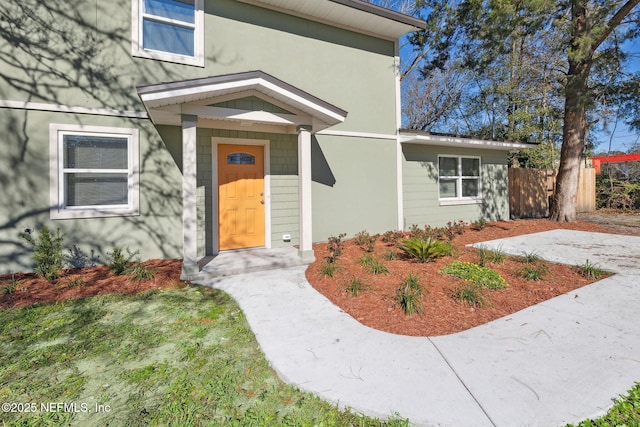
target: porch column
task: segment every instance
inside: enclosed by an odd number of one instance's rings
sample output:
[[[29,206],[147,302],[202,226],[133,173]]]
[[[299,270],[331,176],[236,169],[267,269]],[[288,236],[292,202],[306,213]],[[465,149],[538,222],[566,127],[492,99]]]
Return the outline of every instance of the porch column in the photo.
[[[298,127],[298,165],[299,187],[299,213],[300,235],[299,249],[300,257],[304,260],[313,260],[314,256],[312,246],[312,221],[311,168],[311,126],[307,126],[303,125]]]
[[[186,115],[182,115],[182,170],[183,174],[182,187],[183,211],[183,257],[182,274],[185,275],[199,272],[197,256],[197,175],[196,142],[197,116]]]

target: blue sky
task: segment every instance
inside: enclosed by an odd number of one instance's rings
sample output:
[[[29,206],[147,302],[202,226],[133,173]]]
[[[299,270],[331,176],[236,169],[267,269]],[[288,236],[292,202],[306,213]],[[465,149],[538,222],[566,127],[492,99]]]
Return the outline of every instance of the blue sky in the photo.
[[[610,123],[607,131],[595,131],[595,135],[598,143],[594,150],[597,152],[605,152],[609,150],[626,151],[632,145],[640,142],[640,132],[628,128],[621,118],[617,124]],[[640,40],[636,40],[627,44],[626,48],[630,55],[627,72],[631,73],[640,71]],[[401,61],[405,61],[407,55],[411,48],[410,46],[406,46],[406,40],[401,40],[401,45],[405,44],[405,49],[401,49]],[[374,3],[380,3],[375,0]]]

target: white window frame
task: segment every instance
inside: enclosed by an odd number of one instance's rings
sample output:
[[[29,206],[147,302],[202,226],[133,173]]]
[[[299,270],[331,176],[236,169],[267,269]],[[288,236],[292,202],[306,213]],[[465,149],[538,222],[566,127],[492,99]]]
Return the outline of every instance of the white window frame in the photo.
[[[204,67],[204,11],[203,6],[204,0],[194,0],[195,10],[195,23],[192,24],[154,16],[155,15],[145,15],[144,10],[144,0],[132,0],[132,56],[158,60],[189,65]],[[185,27],[194,29],[194,56],[189,56],[163,51],[144,49],[143,44],[143,20],[146,16],[153,16],[153,19],[159,22],[164,22],[176,24]]]
[[[438,194],[440,206],[441,205],[481,204],[483,199],[482,194],[482,164],[481,157],[477,156],[442,155],[438,155],[438,162],[437,166],[438,172]],[[454,158],[457,162],[457,175],[444,177],[440,175],[440,158]],[[457,197],[442,197],[440,194],[440,178],[445,178],[448,180],[456,180],[456,190]],[[462,197],[462,183],[463,179],[478,179],[478,196],[472,197]],[[478,176],[462,176],[462,159],[478,159]]]
[[[50,124],[50,219],[90,218],[120,216],[132,216],[139,215],[139,129],[58,124]],[[128,185],[128,201],[127,205],[76,206],[70,207],[65,205],[65,173],[70,173],[80,171],[84,173],[103,173],[110,170],[100,169],[64,169],[64,135],[84,135],[114,137],[127,138],[128,161],[127,165]],[[122,173],[122,169],[116,172]]]

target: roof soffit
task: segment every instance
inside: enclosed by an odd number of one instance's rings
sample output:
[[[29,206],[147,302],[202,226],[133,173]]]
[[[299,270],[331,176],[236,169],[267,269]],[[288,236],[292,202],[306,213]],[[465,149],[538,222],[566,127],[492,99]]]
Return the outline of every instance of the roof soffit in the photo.
[[[239,0],[239,1],[297,16],[365,34],[373,35],[387,39],[396,40],[410,32],[424,29],[426,25],[424,20],[405,15],[398,12],[358,0]]]

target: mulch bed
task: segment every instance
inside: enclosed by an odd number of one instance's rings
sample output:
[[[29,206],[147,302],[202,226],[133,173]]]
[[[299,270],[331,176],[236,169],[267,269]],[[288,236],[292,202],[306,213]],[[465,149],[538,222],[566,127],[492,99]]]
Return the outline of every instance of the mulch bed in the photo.
[[[136,281],[125,275],[116,275],[110,272],[108,266],[100,266],[77,269],[65,269],[59,278],[49,282],[33,273],[21,273],[13,275],[0,275],[0,308],[15,307],[21,307],[36,304],[42,304],[106,294],[131,294],[143,292],[152,289],[181,287],[186,285],[180,281],[181,266],[181,260],[149,260],[142,264],[154,273],[154,279]],[[13,278],[18,284],[13,294],[2,290],[10,285]]]
[[[417,336],[433,336],[449,334],[465,330],[508,315],[559,295],[567,293],[594,281],[580,275],[575,267],[544,262],[548,270],[541,280],[536,281],[523,279],[519,274],[526,265],[510,256],[504,263],[491,263],[487,266],[498,272],[510,286],[503,290],[488,290],[484,293],[491,303],[487,306],[478,307],[456,300],[452,295],[455,288],[462,284],[462,280],[439,272],[443,267],[455,260],[477,262],[477,250],[464,245],[501,238],[556,229],[568,229],[598,232],[612,232],[608,228],[593,224],[581,222],[559,224],[546,220],[521,220],[491,223],[479,230],[469,226],[465,227],[463,234],[453,238],[454,256],[441,258],[425,264],[402,258],[384,262],[391,271],[387,274],[373,275],[365,270],[359,262],[365,252],[352,240],[346,241],[344,251],[338,262],[340,267],[333,278],[321,276],[320,271],[328,254],[327,244],[314,245],[317,260],[307,269],[306,276],[312,286],[347,313],[363,324],[373,328],[397,334]],[[396,290],[411,272],[418,276],[425,291],[423,296],[424,314],[407,316],[395,301]],[[346,289],[353,277],[361,279],[369,287],[354,297]],[[388,251],[395,248],[385,244],[378,238],[373,255],[382,260]]]

